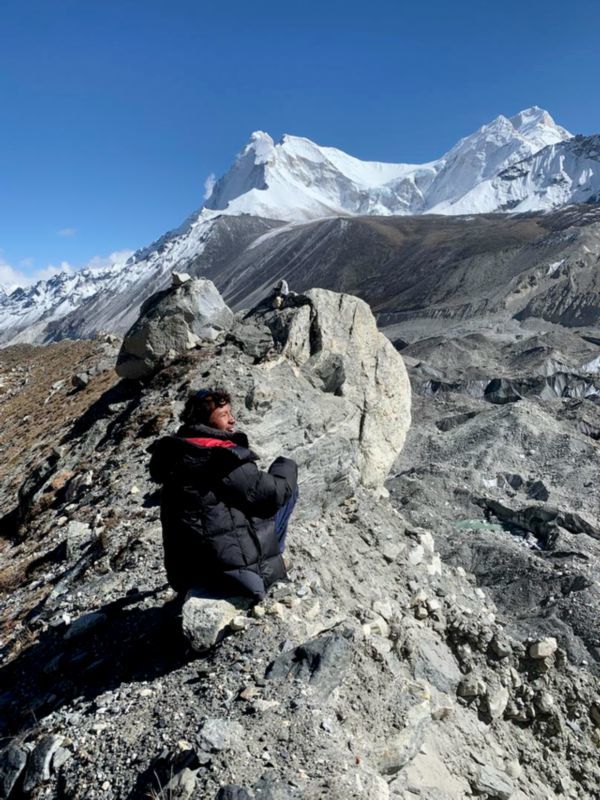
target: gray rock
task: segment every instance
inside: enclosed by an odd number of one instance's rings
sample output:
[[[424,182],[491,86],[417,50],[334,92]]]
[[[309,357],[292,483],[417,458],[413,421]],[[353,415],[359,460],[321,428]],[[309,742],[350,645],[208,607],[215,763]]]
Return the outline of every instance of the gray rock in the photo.
[[[198,770],[184,767],[175,774],[163,788],[161,795],[172,800],[188,800],[193,794],[196,787],[196,778]]]
[[[498,719],[502,717],[509,701],[509,691],[503,686],[491,691],[489,688],[486,696],[488,712],[492,719]]]
[[[240,743],[244,736],[244,729],[238,722],[215,718],[211,718],[206,720],[200,732],[200,735],[203,747],[209,750],[218,751],[228,750],[233,748]]]
[[[14,742],[5,747],[0,754],[0,800],[7,800],[24,770],[27,763],[28,754],[26,750]]]
[[[85,523],[76,520],[72,520],[67,523],[66,531],[67,559],[76,560],[81,554],[82,549],[90,542],[93,535],[89,525]]]
[[[287,358],[300,365],[306,374],[320,382],[325,392],[343,397],[350,406],[347,422],[351,423],[357,444],[356,462],[363,485],[373,488],[381,487],[397,454],[403,446],[410,424],[411,390],[404,362],[389,340],[378,331],[375,320],[367,304],[353,296],[314,288],[302,296],[290,296],[282,312],[273,312],[266,319]]]
[[[251,796],[246,789],[238,785],[230,784],[220,788],[217,793],[215,800],[252,800]]]
[[[485,681],[475,673],[470,673],[459,684],[457,691],[458,696],[466,698],[472,698],[484,695],[486,693],[487,687]]]
[[[200,590],[191,590],[186,596],[182,609],[182,626],[184,634],[196,652],[204,652],[212,647],[226,634],[230,622],[240,614],[240,610],[245,610],[250,607],[250,602],[247,598],[239,597],[221,599],[208,596]]]
[[[352,661],[352,650],[347,640],[338,633],[324,635],[308,641],[297,647],[283,653],[275,659],[266,671],[266,677],[270,680],[282,681],[291,680],[307,681],[322,700],[326,699],[341,682]]]
[[[510,800],[514,792],[514,786],[512,781],[504,774],[490,766],[481,766],[475,780],[475,787],[478,792],[484,793],[490,798],[494,800]]]
[[[414,644],[413,663],[414,676],[418,679],[425,679],[440,691],[446,693],[454,693],[461,679],[461,674],[451,650],[441,638],[436,636],[430,630],[422,630],[419,634]]]
[[[91,612],[86,614],[85,614],[73,621],[66,631],[64,639],[69,640],[89,632],[94,629],[104,624],[107,620],[107,615],[102,612]]]
[[[529,654],[532,659],[543,659],[551,656],[558,650],[558,644],[556,638],[552,637],[548,637],[533,643],[529,648]]]
[[[83,389],[89,384],[90,378],[89,373],[85,372],[74,374],[71,379],[71,383],[73,387],[79,390]]]
[[[190,274],[186,272],[180,272],[174,271],[172,274],[172,286],[177,287],[182,285],[192,279]]]
[[[62,736],[52,734],[44,736],[39,740],[29,758],[28,761],[23,783],[23,791],[28,794],[41,783],[50,780],[53,758],[56,752],[61,746],[63,740]]]
[[[299,790],[292,787],[287,782],[275,779],[271,776],[265,775],[254,785],[254,794],[255,800],[301,800],[302,794]]]
[[[165,362],[182,355],[202,341],[212,341],[222,331],[232,326],[233,315],[210,280],[193,279],[151,296],[142,306],[139,318],[125,335],[117,362],[116,371],[120,377],[134,379],[149,377]]]

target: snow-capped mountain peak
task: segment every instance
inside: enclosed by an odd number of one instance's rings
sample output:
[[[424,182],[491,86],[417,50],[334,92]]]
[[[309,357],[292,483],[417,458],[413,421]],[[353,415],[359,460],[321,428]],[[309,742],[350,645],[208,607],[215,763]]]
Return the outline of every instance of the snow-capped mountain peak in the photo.
[[[461,140],[442,157],[423,165],[362,161],[336,148],[321,146],[307,138],[286,134],[276,143],[268,133],[255,130],[229,170],[216,184],[204,209],[230,214],[246,213],[289,221],[300,221],[334,214],[413,214],[446,209],[479,184],[545,147],[570,139],[572,134],[556,124],[547,111],[534,105],[509,118],[502,115]]]
[[[265,131],[254,131],[228,170],[215,184],[204,206],[179,226],[130,258],[126,265],[116,264],[107,269],[53,277],[48,281],[3,295],[0,287],[0,341],[34,341],[76,331],[80,334],[102,329],[122,330],[135,318],[138,306],[149,294],[166,284],[173,269],[185,270],[188,265],[195,272],[201,267],[204,250],[219,248],[219,235],[229,242],[228,224],[232,217],[250,215],[237,226],[271,236],[281,220],[293,225],[322,217],[362,215],[471,214],[505,211],[532,211],[552,209],[571,203],[597,202],[600,197],[600,148],[597,137],[573,137],[544,110],[534,105],[510,117],[501,115],[460,140],[442,157],[423,164],[364,161],[333,147],[321,146],[307,138],[286,134],[277,142]]]

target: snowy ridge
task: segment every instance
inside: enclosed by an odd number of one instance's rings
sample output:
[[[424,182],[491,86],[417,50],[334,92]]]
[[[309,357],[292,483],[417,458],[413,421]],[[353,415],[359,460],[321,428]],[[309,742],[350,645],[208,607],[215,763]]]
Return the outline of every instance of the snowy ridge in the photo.
[[[379,214],[384,215],[433,213],[479,213],[483,211],[473,202],[459,212],[452,211],[450,204],[457,202],[482,182],[494,177],[512,165],[534,155],[542,149],[569,140],[572,134],[556,124],[547,111],[534,107],[509,118],[501,116],[460,141],[440,159],[422,165],[364,162],[334,148],[319,146],[305,138],[286,135],[277,143],[266,133],[259,131],[254,133],[229,170],[216,184],[205,208],[228,214],[246,213],[290,221],[300,221],[331,215]],[[505,198],[499,197],[496,209],[502,206]]]
[[[293,225],[324,217],[364,215],[471,214],[505,211],[549,210],[571,203],[597,201],[600,196],[600,137],[573,137],[544,110],[534,106],[509,118],[502,115],[463,139],[439,159],[422,165],[362,161],[332,147],[322,147],[305,138],[286,135],[277,143],[265,132],[255,131],[226,174],[218,180],[204,206],[181,225],[127,260],[102,270],[87,270],[71,275],[60,275],[8,294],[0,289],[0,343],[45,341],[68,336],[88,336],[99,330],[124,331],[136,317],[140,304],[148,295],[166,285],[171,271],[196,262],[212,235],[215,219],[249,214],[254,220],[274,220]],[[276,231],[261,230],[260,235],[275,235]]]

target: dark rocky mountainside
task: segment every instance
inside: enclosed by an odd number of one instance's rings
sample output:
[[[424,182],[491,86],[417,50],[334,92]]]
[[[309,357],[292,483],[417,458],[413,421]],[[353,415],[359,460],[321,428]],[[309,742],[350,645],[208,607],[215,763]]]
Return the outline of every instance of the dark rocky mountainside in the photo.
[[[600,206],[579,204],[553,212],[511,215],[483,214],[473,216],[333,217],[300,224],[289,224],[248,215],[220,216],[182,234],[187,246],[177,250],[177,232],[138,254],[135,263],[108,276],[109,282],[87,291],[85,275],[78,286],[78,275],[67,278],[56,277],[38,294],[26,290],[8,318],[0,318],[0,342],[39,341],[92,337],[105,330],[123,334],[137,318],[141,304],[151,295],[168,287],[173,269],[212,280],[232,309],[251,308],[278,279],[284,278],[295,292],[317,287],[356,294],[371,305],[380,325],[393,339],[399,327],[413,339],[429,335],[436,324],[439,329],[470,319],[541,318],[568,326],[596,325],[599,300]]]
[[[600,339],[588,322],[583,334],[546,323],[507,322],[501,331],[484,324],[477,338],[464,320],[445,338],[418,335],[414,320],[404,333],[413,400],[402,359],[377,328],[367,305],[354,297],[318,290],[282,297],[225,323],[215,337],[190,340],[184,328],[161,339],[170,343],[144,382],[117,378],[110,365],[116,363],[116,341],[99,341],[2,351],[0,412],[11,466],[2,476],[2,623],[0,797],[127,798],[250,798],[254,800],[528,798],[599,798],[600,704],[592,643],[564,619],[583,597],[592,617],[597,514],[591,481],[598,451],[597,380],[592,373]],[[226,636],[213,650],[199,655],[181,633],[181,604],[165,584],[156,486],[149,482],[147,447],[156,436],[172,430],[190,390],[216,383],[227,384],[235,398],[239,422],[266,464],[280,452],[299,461],[301,501],[290,531],[291,582],[277,586],[265,602],[230,619]],[[515,600],[527,593],[522,564],[535,576],[524,614]],[[558,510],[550,521],[546,492]],[[188,290],[179,287],[166,294],[169,301]],[[19,468],[23,479],[17,493],[13,475]],[[53,377],[41,377],[44,358]],[[26,438],[17,432],[33,421]]]

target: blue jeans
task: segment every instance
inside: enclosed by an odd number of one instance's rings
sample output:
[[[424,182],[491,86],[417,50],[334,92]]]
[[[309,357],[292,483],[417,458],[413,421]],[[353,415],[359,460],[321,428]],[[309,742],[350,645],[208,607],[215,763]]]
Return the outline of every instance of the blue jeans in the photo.
[[[280,553],[284,552],[289,519],[293,511],[299,496],[298,488],[296,486],[290,498],[277,512],[274,519],[275,525],[275,532],[279,541]]]

